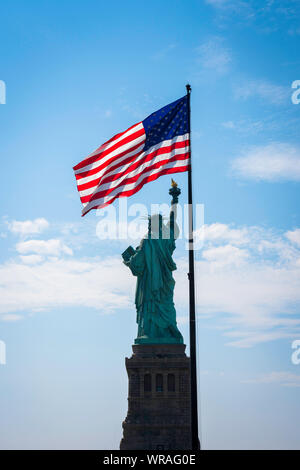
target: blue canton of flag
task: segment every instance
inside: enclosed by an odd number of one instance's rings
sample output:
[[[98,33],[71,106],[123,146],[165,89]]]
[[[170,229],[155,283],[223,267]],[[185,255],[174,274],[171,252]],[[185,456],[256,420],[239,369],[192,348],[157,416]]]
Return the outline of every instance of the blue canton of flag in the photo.
[[[144,151],[162,141],[172,139],[177,136],[189,133],[188,124],[188,117],[187,96],[184,97],[160,109],[152,114],[143,121],[143,125],[146,133],[146,140],[144,148]]]

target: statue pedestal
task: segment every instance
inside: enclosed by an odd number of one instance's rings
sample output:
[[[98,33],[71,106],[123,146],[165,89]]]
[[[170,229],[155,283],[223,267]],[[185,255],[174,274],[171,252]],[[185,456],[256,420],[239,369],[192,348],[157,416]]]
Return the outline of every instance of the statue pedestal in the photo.
[[[120,444],[120,450],[191,450],[190,395],[190,359],[185,355],[185,344],[136,344],[132,346],[133,354],[130,358],[126,358],[126,367],[129,379],[128,410],[127,416],[123,423],[123,437]]]

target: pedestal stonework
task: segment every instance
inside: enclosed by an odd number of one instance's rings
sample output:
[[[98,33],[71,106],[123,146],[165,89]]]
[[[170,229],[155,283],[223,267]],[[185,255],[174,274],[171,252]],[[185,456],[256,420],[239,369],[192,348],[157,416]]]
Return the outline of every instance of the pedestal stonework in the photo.
[[[190,359],[185,355],[185,344],[138,344],[132,346],[133,354],[131,358],[126,358],[126,366],[129,382],[128,405],[128,413],[123,425],[123,437],[120,444],[120,450],[186,450],[191,449],[190,391]]]

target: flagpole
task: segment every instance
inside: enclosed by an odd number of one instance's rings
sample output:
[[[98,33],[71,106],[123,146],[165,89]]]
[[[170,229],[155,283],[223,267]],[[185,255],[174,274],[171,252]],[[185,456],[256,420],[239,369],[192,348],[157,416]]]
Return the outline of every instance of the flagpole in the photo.
[[[188,196],[189,218],[189,271],[188,275],[189,283],[189,320],[190,342],[190,361],[191,383],[191,420],[192,442],[192,450],[200,450],[200,443],[198,433],[198,416],[197,383],[196,347],[196,329],[195,306],[195,287],[194,264],[193,232],[193,211],[192,188],[192,165],[191,142],[191,110],[190,103],[191,87],[188,83],[186,86],[187,93],[188,113],[188,126],[190,138],[190,161],[188,173]]]

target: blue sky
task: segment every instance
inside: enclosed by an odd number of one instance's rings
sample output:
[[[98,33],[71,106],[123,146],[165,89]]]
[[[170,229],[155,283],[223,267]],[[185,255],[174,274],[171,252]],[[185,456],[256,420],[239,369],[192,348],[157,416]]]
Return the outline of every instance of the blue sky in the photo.
[[[11,1],[1,6],[0,50],[1,54],[0,80],[6,83],[6,104],[0,104],[0,156],[2,164],[0,282],[0,339],[6,343],[7,364],[0,364],[0,448],[118,448],[127,405],[127,381],[124,358],[129,356],[136,331],[134,304],[135,282],[121,262],[120,254],[129,245],[127,240],[100,240],[96,234],[99,218],[94,211],[82,218],[72,167],[106,140],[184,94],[187,81],[192,84],[192,126],[194,201],[205,206],[204,246],[196,253],[197,283],[198,341],[202,448],[298,448],[300,366],[292,363],[292,342],[300,338],[300,239],[299,198],[300,166],[300,106],[292,103],[292,81],[299,79],[300,9],[297,1],[168,0],[147,2]],[[179,326],[188,345],[186,259],[184,240],[178,240],[175,255],[177,266],[175,299]],[[127,203],[168,203],[169,176],[146,186]],[[182,190],[181,201],[186,202],[186,174],[175,176]]]

